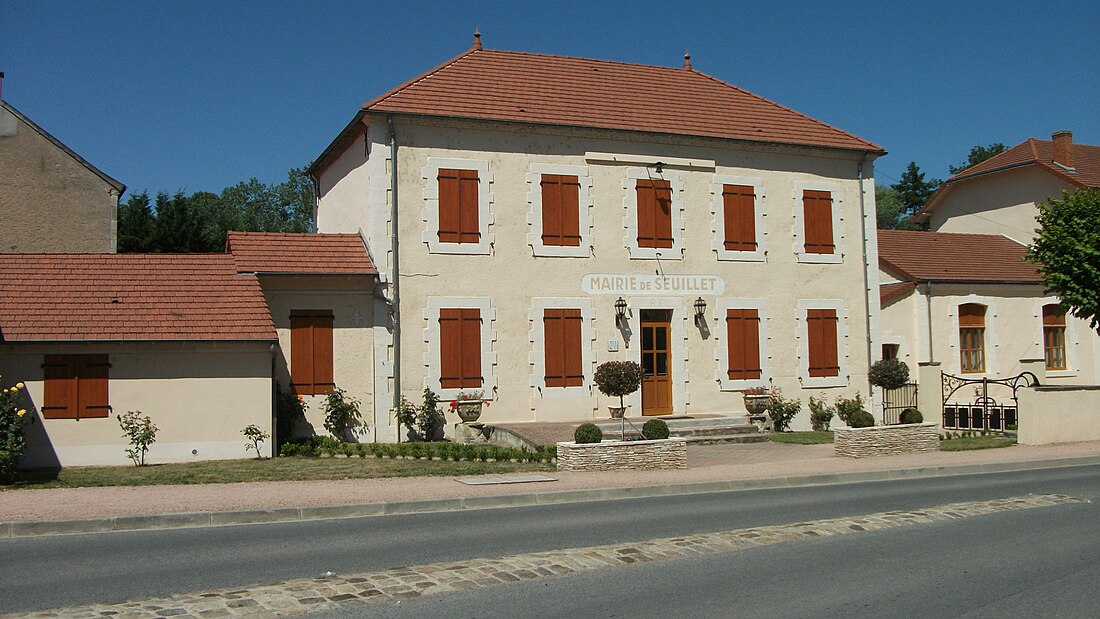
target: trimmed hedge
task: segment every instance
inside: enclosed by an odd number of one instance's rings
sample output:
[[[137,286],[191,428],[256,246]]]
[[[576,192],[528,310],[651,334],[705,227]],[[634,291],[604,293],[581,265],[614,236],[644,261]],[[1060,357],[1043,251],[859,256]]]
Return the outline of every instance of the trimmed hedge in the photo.
[[[327,437],[311,437],[317,439],[284,444],[280,450],[279,457],[317,457],[323,454],[333,456],[390,458],[433,459],[460,461],[502,461],[549,462],[556,457],[556,446],[540,446],[533,450],[481,444],[465,444],[446,442],[412,442],[395,444],[387,443],[341,443]]]
[[[579,444],[598,443],[602,441],[602,431],[599,427],[592,423],[585,423],[578,426],[574,433],[575,442]]]
[[[645,422],[642,428],[643,437],[648,440],[655,440],[668,439],[670,432],[667,423],[660,419],[652,419]]]
[[[849,427],[856,428],[871,427],[875,425],[874,418],[871,413],[859,409],[851,414],[848,419],[848,423]]]
[[[899,424],[915,424],[923,422],[923,416],[921,412],[914,408],[905,408],[899,416]]]

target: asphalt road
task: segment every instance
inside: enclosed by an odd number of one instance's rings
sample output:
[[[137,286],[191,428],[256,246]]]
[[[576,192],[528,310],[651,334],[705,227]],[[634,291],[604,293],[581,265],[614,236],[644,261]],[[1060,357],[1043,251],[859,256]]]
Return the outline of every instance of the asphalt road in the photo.
[[[396,612],[423,607],[420,613],[436,614],[433,604],[447,602],[448,616],[518,614],[505,600],[531,599],[532,615],[554,616],[558,611],[597,616],[647,615],[660,606],[680,615],[678,604],[705,616],[728,611],[736,599],[785,604],[780,614],[859,614],[864,606],[904,615],[932,586],[936,599],[944,588],[975,595],[1007,595],[1038,581],[1029,576],[1033,565],[1045,566],[1038,574],[1063,574],[1065,579],[1047,593],[1088,599],[1084,585],[1100,576],[1095,560],[1100,528],[1100,465],[1013,473],[682,496],[503,509],[197,529],[113,533],[0,540],[0,613],[167,595],[218,587],[240,587],[331,572],[352,573],[400,566],[621,542],[740,528],[1039,493],[1064,493],[1093,500],[1092,504],[1039,509],[972,519],[951,527],[928,526],[849,537],[842,540],[787,544],[698,560],[659,564],[495,588],[479,595],[448,595],[387,609]],[[832,598],[827,607],[816,607],[806,598],[844,590],[849,599]],[[942,613],[931,607],[913,606],[914,612]]]

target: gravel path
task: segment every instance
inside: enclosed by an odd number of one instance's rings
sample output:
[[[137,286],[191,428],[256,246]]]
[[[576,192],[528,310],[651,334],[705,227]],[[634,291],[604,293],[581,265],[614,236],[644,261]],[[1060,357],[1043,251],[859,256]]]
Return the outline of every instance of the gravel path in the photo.
[[[832,445],[787,445],[769,442],[759,444],[694,446],[689,449],[689,469],[678,471],[548,473],[558,481],[499,485],[469,486],[448,477],[316,481],[262,482],[226,484],[19,490],[0,491],[0,521],[64,520],[115,516],[352,504],[533,493],[594,488],[633,487],[706,481],[769,478],[845,472],[904,469],[973,464],[1041,460],[1100,455],[1100,441],[1035,447],[1026,446],[961,452],[945,452],[860,459],[839,458],[832,455]]]

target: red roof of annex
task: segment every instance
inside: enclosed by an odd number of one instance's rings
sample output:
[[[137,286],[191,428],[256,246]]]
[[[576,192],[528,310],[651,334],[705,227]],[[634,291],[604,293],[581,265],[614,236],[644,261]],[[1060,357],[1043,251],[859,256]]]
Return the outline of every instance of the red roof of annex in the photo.
[[[1024,261],[1026,247],[1004,236],[993,235],[893,230],[878,230],[878,248],[880,264],[900,276],[911,281],[990,283],[1042,283],[1042,278],[1035,265]]]
[[[362,237],[357,234],[319,234],[238,232],[232,231],[228,234],[227,251],[233,255],[238,272],[247,273],[324,274],[377,274],[377,270],[370,257]]]

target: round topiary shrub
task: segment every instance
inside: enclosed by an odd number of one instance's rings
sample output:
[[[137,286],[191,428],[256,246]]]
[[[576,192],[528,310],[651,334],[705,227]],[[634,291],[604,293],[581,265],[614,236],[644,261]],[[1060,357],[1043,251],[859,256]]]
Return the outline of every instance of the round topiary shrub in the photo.
[[[853,428],[873,427],[875,424],[873,416],[867,411],[860,410],[852,413],[848,419],[848,425]]]
[[[622,397],[632,394],[640,387],[643,373],[640,364],[630,361],[609,361],[599,365],[594,375],[594,381],[601,392],[606,395],[620,397],[620,407],[625,407]]]
[[[914,408],[908,408],[903,410],[899,417],[899,424],[915,424],[923,422],[923,417],[920,411]]]
[[[644,423],[642,430],[643,437],[648,440],[656,440],[667,439],[669,436],[669,428],[665,421],[658,419],[652,419]]]
[[[872,385],[887,389],[896,389],[909,383],[909,368],[904,362],[894,359],[876,361],[871,367],[868,375],[869,381]]]
[[[598,443],[602,441],[602,431],[599,427],[592,423],[584,423],[577,427],[574,434],[575,442],[579,444],[594,443]]]

